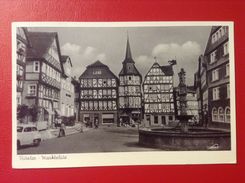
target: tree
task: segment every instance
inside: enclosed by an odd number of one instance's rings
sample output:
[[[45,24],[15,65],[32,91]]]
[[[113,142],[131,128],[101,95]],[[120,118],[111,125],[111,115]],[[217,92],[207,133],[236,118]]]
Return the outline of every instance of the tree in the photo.
[[[20,105],[18,105],[17,110],[17,119],[21,120],[22,121],[27,115],[28,117],[29,111],[28,106],[24,104]]]
[[[38,106],[34,105],[32,105],[29,109],[29,113],[32,118],[31,119],[32,122],[36,122],[37,120],[39,111]]]

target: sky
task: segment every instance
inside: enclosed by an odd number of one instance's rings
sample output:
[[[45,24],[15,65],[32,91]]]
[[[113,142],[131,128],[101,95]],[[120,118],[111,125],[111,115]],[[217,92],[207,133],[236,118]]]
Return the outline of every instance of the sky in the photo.
[[[178,77],[178,73],[182,67],[186,72],[186,81],[188,85],[193,85],[194,81],[194,74],[197,70],[198,58],[200,54],[203,54],[206,46],[211,29],[211,26],[172,26],[170,27],[76,27],[78,28],[62,27],[37,27],[27,29],[30,31],[53,32],[57,32],[60,44],[61,54],[70,56],[73,66],[72,75],[78,77],[83,73],[86,68],[86,66],[98,60],[109,66],[110,70],[116,75],[118,75],[122,67],[122,63],[125,57],[126,48],[127,34],[129,35],[129,38],[132,56],[138,69],[144,77],[154,62],[154,57],[156,57],[159,64],[162,65],[167,65],[169,60],[176,59],[177,63],[174,67],[174,85],[177,86],[179,82]]]

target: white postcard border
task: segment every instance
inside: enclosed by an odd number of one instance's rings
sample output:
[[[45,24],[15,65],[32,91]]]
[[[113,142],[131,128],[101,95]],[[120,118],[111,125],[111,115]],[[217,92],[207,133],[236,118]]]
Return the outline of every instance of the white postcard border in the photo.
[[[234,23],[230,21],[184,21],[180,22],[13,22],[12,25],[12,168],[41,168],[76,167],[105,166],[141,165],[170,165],[205,164],[232,164],[236,163],[236,117],[235,94],[235,76],[234,43]],[[16,28],[19,27],[146,27],[175,26],[212,26],[214,25],[220,25],[229,26],[229,45],[230,73],[230,89],[231,125],[231,150],[227,151],[167,151],[145,152],[130,152],[96,153],[62,154],[17,155],[17,149],[16,145],[17,135],[16,96]]]

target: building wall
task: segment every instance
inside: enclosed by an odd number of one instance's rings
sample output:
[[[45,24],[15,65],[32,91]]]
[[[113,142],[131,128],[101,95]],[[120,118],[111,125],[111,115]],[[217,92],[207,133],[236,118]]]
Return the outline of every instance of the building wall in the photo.
[[[143,85],[144,97],[144,101],[145,119],[146,121],[150,122],[151,125],[158,125],[167,124],[170,122],[175,120],[174,115],[174,107],[173,86],[173,75],[165,75],[158,64],[155,63],[149,71],[145,77],[144,83]],[[158,123],[156,119],[154,124],[153,118],[158,119]],[[168,120],[170,115],[171,117],[169,118],[173,120]],[[164,117],[161,116],[166,116]],[[165,122],[164,120],[165,117]]]
[[[119,98],[119,111],[120,115],[123,119],[121,120],[126,123],[130,123],[131,118],[132,119],[136,121],[141,120],[142,118],[142,103],[141,84],[141,77],[138,75],[122,75],[118,77],[120,81],[118,92]],[[129,117],[125,118],[125,113]]]
[[[228,128],[230,127],[230,98],[229,75],[229,50],[228,27],[220,27],[210,35],[211,42],[209,45],[208,51],[205,55],[208,61],[207,75],[208,83],[208,107],[209,127]]]
[[[74,97],[75,99],[74,90],[74,86],[71,82],[71,77],[67,77],[69,78],[62,78],[61,81],[61,88],[60,107],[60,111],[62,116],[67,116],[65,117],[74,116]]]
[[[25,76],[26,58],[26,52],[28,44],[28,43],[24,28],[17,28],[17,41],[16,54],[17,58],[16,63],[17,64],[16,73],[17,78],[16,79],[16,83],[17,95],[16,97],[17,105],[19,105],[23,104],[23,92],[25,81]]]
[[[175,115],[171,114],[161,113],[163,114],[159,113],[154,113],[156,114],[151,113],[147,113],[144,115],[144,119],[147,124],[145,125],[154,126],[158,126],[169,125],[171,122],[175,121]]]
[[[93,122],[94,118],[93,115],[98,115],[99,124],[103,124],[102,118],[102,114],[109,113],[113,114],[115,120],[110,122],[116,123],[117,114],[118,106],[118,82],[116,77],[111,74],[111,72],[107,66],[103,65],[99,62],[99,66],[95,67],[91,66],[87,68],[84,73],[87,73],[86,77],[81,74],[80,81],[80,120],[83,121],[85,117],[82,115],[89,113]]]
[[[92,128],[94,125],[95,119],[97,118],[100,125],[109,125],[113,123],[115,123],[116,124],[118,119],[118,115],[117,111],[81,111],[80,116],[81,121],[85,123],[89,123],[90,121]]]

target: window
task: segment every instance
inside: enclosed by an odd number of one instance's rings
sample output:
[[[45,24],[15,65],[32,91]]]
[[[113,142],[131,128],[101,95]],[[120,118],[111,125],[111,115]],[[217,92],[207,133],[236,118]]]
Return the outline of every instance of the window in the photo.
[[[34,61],[34,66],[33,71],[35,72],[39,72],[40,70],[40,62],[38,61]]]
[[[230,98],[230,84],[227,84],[227,98]]]
[[[151,122],[151,118],[150,115],[146,115],[146,121]]]
[[[222,107],[219,107],[218,112],[218,119],[220,122],[224,122],[224,111]]]
[[[226,107],[225,112],[225,122],[230,123],[230,108],[228,107]]]
[[[229,52],[229,44],[228,43],[230,42],[226,42],[223,46],[224,52],[223,50],[224,56],[228,54]]]
[[[218,121],[218,112],[216,108],[214,107],[212,110],[212,121]]]
[[[219,93],[219,87],[215,87],[217,88],[213,88],[213,100],[218,100],[220,98]]]
[[[154,124],[158,124],[158,116],[154,116]]]
[[[210,64],[215,62],[217,59],[217,50],[213,51],[210,55]]]
[[[216,42],[216,37],[214,33],[212,36],[212,43]]]
[[[35,84],[32,84],[28,85],[28,95],[30,95],[35,96],[36,94],[36,85]]]
[[[173,120],[173,116],[169,116],[169,121],[172,121]]]
[[[220,70],[216,69],[212,71],[212,81],[215,81],[219,79],[219,71]]]
[[[229,76],[230,69],[229,64],[230,63],[226,64],[226,76]]]

